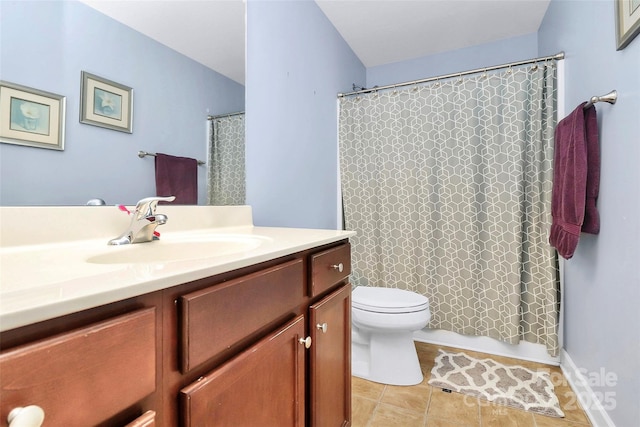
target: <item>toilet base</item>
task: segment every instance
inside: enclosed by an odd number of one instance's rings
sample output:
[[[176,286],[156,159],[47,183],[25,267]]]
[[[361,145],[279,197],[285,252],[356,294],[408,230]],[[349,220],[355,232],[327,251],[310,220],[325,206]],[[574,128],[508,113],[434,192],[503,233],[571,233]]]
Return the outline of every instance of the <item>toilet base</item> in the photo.
[[[417,355],[412,332],[374,333],[354,327],[352,331],[352,375],[371,381],[391,385],[406,386],[420,384],[424,379]]]

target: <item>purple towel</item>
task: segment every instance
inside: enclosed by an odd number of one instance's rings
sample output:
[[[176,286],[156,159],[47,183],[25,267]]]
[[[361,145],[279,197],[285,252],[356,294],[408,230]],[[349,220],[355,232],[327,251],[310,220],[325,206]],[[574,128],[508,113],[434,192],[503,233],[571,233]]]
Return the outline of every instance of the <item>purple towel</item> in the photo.
[[[174,204],[189,205],[193,205],[197,204],[197,160],[190,158],[170,156],[165,154],[157,153],[155,162],[156,196],[175,196]]]
[[[568,259],[572,257],[577,246],[581,231],[593,234],[599,233],[599,217],[596,205],[599,188],[600,165],[596,111],[594,105],[585,110],[583,102],[568,116],[559,122],[555,131],[554,174],[552,200],[552,222],[549,241],[563,258]]]
[[[599,192],[600,168],[600,159],[598,129],[596,111],[595,105],[585,110],[585,119],[587,146],[587,174],[586,189],[585,214],[581,230],[582,232],[592,234],[598,234],[600,229],[600,220],[598,211],[596,205]]]

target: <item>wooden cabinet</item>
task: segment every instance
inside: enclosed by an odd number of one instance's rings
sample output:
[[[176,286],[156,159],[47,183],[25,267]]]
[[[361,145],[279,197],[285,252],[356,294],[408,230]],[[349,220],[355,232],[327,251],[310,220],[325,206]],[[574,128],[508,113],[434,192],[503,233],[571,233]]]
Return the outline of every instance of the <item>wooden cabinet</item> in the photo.
[[[311,296],[309,311],[309,329],[314,344],[311,348],[309,370],[310,407],[309,426],[314,427],[324,427],[349,426],[351,422],[351,285],[346,281],[351,271],[350,252],[350,245],[346,243],[310,255],[311,270],[309,284],[309,292]],[[334,291],[320,299],[314,297],[332,290]]]
[[[128,424],[124,427],[156,427],[156,412],[151,410],[146,412],[135,420]]]
[[[190,427],[200,426],[329,427],[349,426],[351,419],[351,368],[350,364],[351,334],[351,287],[347,280],[351,268],[349,243],[343,243],[298,254],[292,259],[284,259],[278,264],[265,266],[262,270],[177,296],[180,330],[177,340],[182,346],[179,383],[184,384],[180,391],[179,424]],[[239,349],[219,366],[219,357],[233,347]],[[210,365],[210,370],[195,374],[189,370],[200,371]],[[264,332],[264,325],[271,325],[271,333]],[[201,356],[193,358],[194,347]],[[247,347],[247,340],[254,342]]]
[[[184,295],[179,298],[180,348],[180,360],[181,372],[184,373],[227,350],[232,351],[241,344],[243,340],[295,309],[303,298],[304,286],[303,262],[300,258],[271,267]]]
[[[299,316],[245,351],[187,387],[181,390],[180,398],[184,419],[182,424],[186,427],[206,427],[223,426],[246,427],[303,427],[305,423],[305,368],[306,350],[299,340],[304,336],[304,316]]]
[[[40,405],[45,411],[44,426],[185,427],[227,426],[296,427],[341,427],[350,425],[350,330],[350,248],[348,242],[341,241],[104,306],[0,333],[0,426],[14,407]]]
[[[330,427],[350,425],[351,415],[351,285],[347,283],[331,294],[309,308],[310,315],[311,335],[313,342],[310,353],[310,423],[312,427]]]
[[[132,407],[156,390],[156,308],[144,308],[81,328],[4,351],[0,354],[1,390],[0,398],[1,408],[0,417],[5,421],[12,408],[33,405],[41,407],[45,414],[45,426],[92,426],[118,419],[118,414]]]
[[[309,295],[313,297],[317,296],[330,289],[348,277],[351,272],[350,243],[345,243],[338,246],[310,255],[311,271],[311,276],[309,282]]]

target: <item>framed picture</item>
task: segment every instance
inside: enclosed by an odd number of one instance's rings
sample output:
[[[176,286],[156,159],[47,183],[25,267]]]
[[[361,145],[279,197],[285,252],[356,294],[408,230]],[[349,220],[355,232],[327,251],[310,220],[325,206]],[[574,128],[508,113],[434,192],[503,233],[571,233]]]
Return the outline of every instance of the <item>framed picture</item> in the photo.
[[[86,72],[82,71],[81,76],[81,93],[80,122],[83,123],[129,133],[132,133],[133,93],[132,88],[116,83]]]
[[[616,0],[616,32],[617,50],[620,50],[624,48],[637,36],[640,31],[640,0]]]
[[[58,150],[64,150],[65,118],[66,98],[63,96],[16,84],[0,81],[0,142],[42,148]]]

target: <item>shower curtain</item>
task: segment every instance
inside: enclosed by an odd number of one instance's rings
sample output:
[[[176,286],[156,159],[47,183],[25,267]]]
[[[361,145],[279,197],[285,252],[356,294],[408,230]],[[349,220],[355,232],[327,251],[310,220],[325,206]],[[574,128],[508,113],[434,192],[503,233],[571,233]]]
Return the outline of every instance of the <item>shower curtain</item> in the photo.
[[[556,67],[552,62],[445,80],[401,90],[392,90],[341,98],[339,125],[341,176],[345,227],[358,232],[352,239],[352,283],[356,285],[393,287],[417,292],[428,297],[432,315],[429,328],[448,330],[467,335],[482,335],[516,345],[521,340],[545,345],[551,356],[558,354],[559,276],[556,252],[548,244],[552,179],[553,139],[556,111]]]
[[[208,188],[208,205],[245,205],[245,132],[244,113],[226,116],[218,117],[210,119],[210,132]]]

